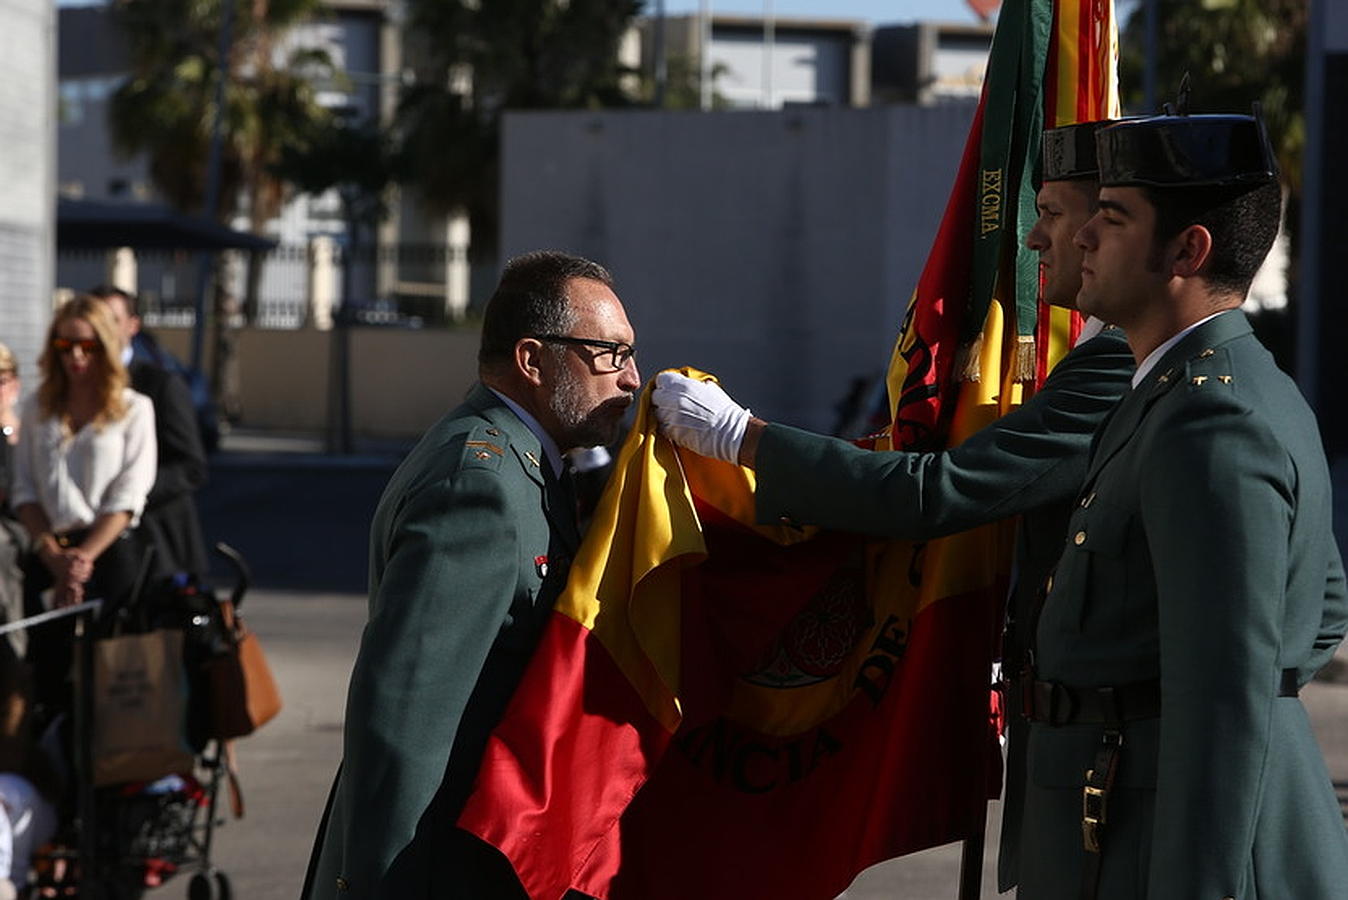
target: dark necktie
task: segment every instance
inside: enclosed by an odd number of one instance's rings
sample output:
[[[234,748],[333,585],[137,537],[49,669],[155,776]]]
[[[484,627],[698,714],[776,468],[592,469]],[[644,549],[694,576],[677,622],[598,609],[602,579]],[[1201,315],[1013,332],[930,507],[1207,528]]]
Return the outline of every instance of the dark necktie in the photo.
[[[545,488],[548,498],[548,506],[559,528],[565,532],[565,541],[579,545],[579,530],[574,485],[569,469],[565,465],[560,476],[554,474],[551,465],[545,462],[543,469]]]

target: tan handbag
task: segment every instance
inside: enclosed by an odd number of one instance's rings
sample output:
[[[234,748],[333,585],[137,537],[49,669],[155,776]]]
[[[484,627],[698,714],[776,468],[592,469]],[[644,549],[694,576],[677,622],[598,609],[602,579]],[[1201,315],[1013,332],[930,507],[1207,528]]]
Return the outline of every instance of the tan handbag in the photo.
[[[229,600],[220,604],[229,646],[227,651],[203,662],[209,694],[210,712],[210,736],[223,740],[248,735],[276,716],[282,707],[280,693],[256,635],[247,628]]]

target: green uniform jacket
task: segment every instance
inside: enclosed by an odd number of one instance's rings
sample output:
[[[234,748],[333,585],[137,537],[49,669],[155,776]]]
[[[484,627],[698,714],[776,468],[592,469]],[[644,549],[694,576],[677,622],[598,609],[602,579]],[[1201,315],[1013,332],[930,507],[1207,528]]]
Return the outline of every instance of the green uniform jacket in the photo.
[[[574,511],[553,481],[537,437],[492,392],[478,384],[463,404],[432,427],[395,472],[381,499],[372,524],[370,609],[350,683],[345,719],[344,758],[319,831],[303,896],[307,898],[485,898],[522,896],[505,858],[452,827],[475,779],[487,736],[500,718],[535,647],[579,543]]]
[[[809,524],[870,534],[920,540],[947,535],[1015,515],[1025,514],[1017,538],[1017,576],[1008,605],[1008,626],[1003,648],[1003,665],[1008,674],[1018,673],[1024,660],[1025,635],[1046,578],[1059,557],[1072,505],[1085,476],[1091,436],[1128,387],[1135,362],[1121,331],[1112,328],[1070,350],[1037,393],[1022,406],[943,453],[877,453],[859,449],[846,442],[774,425],[764,431],[756,456],[757,512],[760,521]],[[1011,709],[1004,823],[1015,823],[1023,794],[1025,727]],[[1003,891],[1016,884],[1019,831],[1003,824],[998,880]]]
[[[1339,900],[1348,895],[1348,842],[1341,813],[1305,710],[1297,697],[1279,697],[1280,674],[1293,668],[1301,685],[1330,659],[1348,624],[1342,569],[1331,531],[1330,481],[1315,419],[1296,388],[1253,336],[1243,313],[1231,310],[1199,326],[1171,348],[1114,412],[1094,444],[1087,480],[1069,526],[1069,536],[1038,626],[1038,677],[1075,687],[1111,686],[1160,678],[1160,716],[1125,724],[1116,786],[1108,803],[1100,900]],[[1030,725],[1019,895],[1027,900],[1077,897],[1084,859],[1081,823],[1083,782],[1101,741],[1101,725]]]

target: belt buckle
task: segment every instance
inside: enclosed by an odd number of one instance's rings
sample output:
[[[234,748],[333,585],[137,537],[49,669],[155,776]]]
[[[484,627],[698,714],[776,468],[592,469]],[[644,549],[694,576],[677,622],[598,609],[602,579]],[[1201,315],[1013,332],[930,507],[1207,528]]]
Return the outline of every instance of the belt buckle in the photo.
[[[1107,799],[1106,790],[1089,784],[1096,772],[1092,769],[1087,772],[1087,784],[1083,787],[1082,814],[1083,843],[1086,851],[1094,853],[1100,853],[1099,833],[1107,818]]]

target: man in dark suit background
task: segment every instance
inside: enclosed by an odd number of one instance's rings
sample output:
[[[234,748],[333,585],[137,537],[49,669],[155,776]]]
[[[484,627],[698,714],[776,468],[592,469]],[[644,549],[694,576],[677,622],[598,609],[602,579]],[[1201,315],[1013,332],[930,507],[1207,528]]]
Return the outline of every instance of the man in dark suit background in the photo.
[[[89,293],[108,304],[123,340],[123,357],[133,389],[149,397],[154,407],[158,460],[155,483],[148,496],[141,527],[148,529],[157,551],[155,570],[169,574],[184,572],[205,577],[207,564],[203,538],[194,495],[207,479],[207,459],[189,389],[184,379],[154,356],[141,333],[141,323],[135,295],[115,287],[98,286]]]
[[[342,764],[323,815],[302,894],[308,900],[411,898],[523,898],[523,891],[504,856],[454,825],[469,794],[486,744],[535,649],[580,541],[574,497],[565,481],[562,453],[573,448],[611,443],[640,383],[634,356],[634,334],[606,270],[591,261],[556,252],[538,252],[510,260],[484,313],[478,379],[464,403],[430,428],[393,475],[377,508],[371,530],[369,616],[351,678],[346,709]]]

